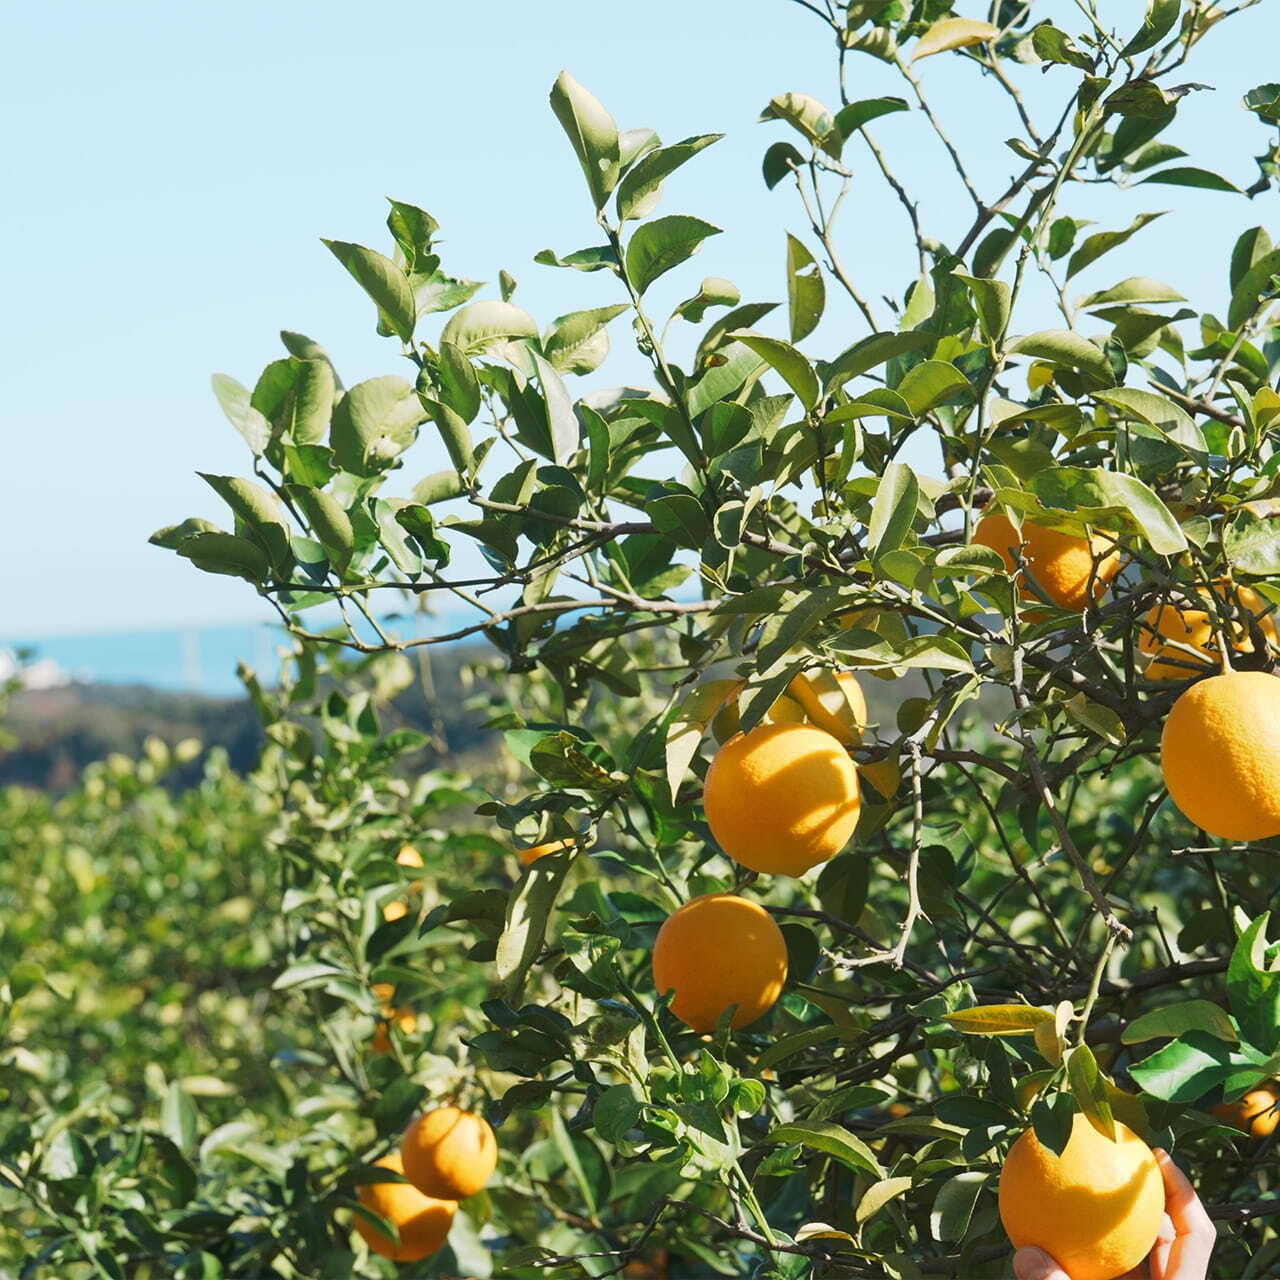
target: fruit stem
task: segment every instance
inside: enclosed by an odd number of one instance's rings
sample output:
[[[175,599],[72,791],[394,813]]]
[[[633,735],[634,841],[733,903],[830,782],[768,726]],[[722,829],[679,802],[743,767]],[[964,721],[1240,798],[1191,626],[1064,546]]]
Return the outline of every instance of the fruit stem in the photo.
[[[1117,940],[1117,935],[1108,929],[1106,941],[1094,969],[1089,991],[1079,1017],[1079,1025],[1075,1039],[1077,1045],[1084,1045],[1088,1022],[1099,995],[1101,983],[1109,960]]]
[[[771,1247],[776,1246],[777,1240],[751,1185],[739,1163],[735,1157],[733,1168],[740,1182],[744,1201],[755,1219],[763,1235]]]

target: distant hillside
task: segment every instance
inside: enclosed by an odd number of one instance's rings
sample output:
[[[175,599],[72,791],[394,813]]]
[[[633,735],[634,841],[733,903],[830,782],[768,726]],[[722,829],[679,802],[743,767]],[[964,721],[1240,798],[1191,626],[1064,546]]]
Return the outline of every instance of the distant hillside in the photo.
[[[73,785],[84,766],[113,752],[136,756],[148,736],[155,736],[171,744],[194,736],[208,747],[223,746],[237,772],[253,768],[264,740],[255,712],[247,698],[219,698],[132,685],[73,683],[52,688],[25,691],[14,696],[3,726],[16,742],[10,748],[0,747],[0,785],[17,784],[59,792]],[[447,751],[428,752],[424,765],[458,757],[482,747],[490,736],[464,706],[458,668],[477,657],[475,647],[453,647],[432,657],[437,694],[430,704],[420,689],[414,687],[397,698],[388,717],[389,727],[413,727],[431,735],[442,732]],[[202,767],[197,760],[173,775],[179,788],[197,781]]]

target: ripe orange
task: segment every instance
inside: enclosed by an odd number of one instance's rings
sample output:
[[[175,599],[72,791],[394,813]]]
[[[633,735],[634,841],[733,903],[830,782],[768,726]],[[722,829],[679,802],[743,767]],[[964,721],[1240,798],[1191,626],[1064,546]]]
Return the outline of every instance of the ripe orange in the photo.
[[[517,857],[523,866],[528,867],[534,862],[543,857],[560,852],[573,846],[574,842],[571,838],[551,841],[528,849],[517,851]]]
[[[755,1021],[772,1007],[782,992],[788,970],[785,940],[773,917],[758,904],[729,892],[697,897],[675,911],[660,927],[653,953],[653,974],[658,994],[675,991],[670,1010],[689,1027],[703,1034],[713,1031],[724,1012],[736,1005],[731,1024],[736,1029]]]
[[[1260,671],[1232,671],[1199,681],[1180,695],[1166,719],[1161,742],[1161,762],[1165,783],[1175,804],[1188,819],[1214,836],[1237,841],[1265,839],[1280,834],[1280,679]]]
[[[353,1219],[356,1230],[374,1252],[390,1259],[404,1262],[422,1259],[438,1251],[445,1242],[456,1212],[456,1202],[426,1197],[409,1183],[389,1183],[361,1184],[357,1193],[360,1203],[396,1225],[399,1235],[399,1244],[358,1216]],[[376,1162],[378,1166],[403,1174],[401,1158],[394,1153]]]
[[[396,858],[397,864],[404,867],[421,868],[425,865],[421,854],[411,844],[405,844],[400,849]],[[388,924],[402,919],[408,914],[410,909],[407,903],[401,900],[394,900],[383,907],[383,918]],[[421,892],[421,884],[416,884],[410,887],[410,892]]]
[[[830,734],[806,724],[763,724],[728,741],[715,756],[706,776],[703,800],[710,829],[723,850],[743,866],[761,873],[799,875],[844,848],[857,825],[861,805],[856,767],[841,744]]]
[[[1034,1245],[1046,1251],[1073,1280],[1114,1280],[1144,1260],[1155,1242],[1165,1208],[1165,1193],[1158,1163],[1147,1144],[1122,1123],[1116,1121],[1117,1141],[1108,1140],[1082,1113],[1074,1116],[1072,1134],[1060,1157],[1042,1145],[1030,1128],[1015,1141],[1003,1166],[999,1184],[999,1213],[1015,1250]]]
[[[789,692],[812,724],[829,733],[845,746],[859,743],[868,723],[868,709],[863,691],[853,672],[818,671],[798,675],[788,684]]]
[[[415,1011],[407,1007],[394,1008],[384,1007],[384,1019],[378,1023],[371,1045],[372,1052],[383,1054],[392,1052],[392,1045],[390,1033],[394,1025],[402,1034],[411,1035],[417,1030],[417,1019]]]
[[[1145,672],[1147,679],[1164,681],[1185,680],[1202,673],[1206,668],[1218,668],[1221,662],[1215,625],[1210,611],[1162,603],[1152,608],[1139,635],[1138,648],[1152,659]],[[1224,589],[1216,592],[1219,602],[1230,601],[1231,624],[1228,628],[1230,645],[1240,652],[1253,652],[1253,645],[1248,626],[1239,618],[1246,614],[1257,620],[1259,628],[1271,643],[1280,649],[1274,613],[1268,603],[1249,587],[1228,588],[1220,584]],[[1207,599],[1208,593],[1202,590],[1199,594]]]
[[[1227,1123],[1256,1138],[1266,1138],[1274,1132],[1280,1119],[1280,1085],[1273,1081],[1268,1081],[1232,1103],[1220,1103],[1212,1108],[1212,1113]]]
[[[460,1200],[477,1193],[485,1187],[496,1168],[498,1152],[495,1133],[483,1116],[451,1106],[444,1106],[425,1113],[412,1122],[403,1136],[401,1150],[406,1176],[423,1194],[443,1199]]]
[[[423,868],[425,864],[421,854],[411,844],[406,844],[401,847],[397,855],[396,861],[398,865],[415,868]]]
[[[1100,598],[1121,567],[1119,554],[1109,549],[1110,541],[1097,535],[1087,538],[1062,533],[1023,519],[1021,535],[1006,515],[997,511],[984,516],[974,530],[972,542],[992,548],[1001,556],[1009,573],[1015,572],[1018,566],[1014,551],[1019,549],[1025,569],[1049,600],[1066,610],[1081,611],[1090,603],[1090,584],[1092,580],[1094,601]],[[1022,599],[1035,601],[1043,598],[1024,580],[1019,588]]]
[[[740,708],[739,699],[735,696],[727,700],[711,721],[711,731],[717,742],[722,744],[741,731]],[[791,697],[783,693],[776,699],[763,718],[765,723],[803,722],[805,718],[804,709]]]

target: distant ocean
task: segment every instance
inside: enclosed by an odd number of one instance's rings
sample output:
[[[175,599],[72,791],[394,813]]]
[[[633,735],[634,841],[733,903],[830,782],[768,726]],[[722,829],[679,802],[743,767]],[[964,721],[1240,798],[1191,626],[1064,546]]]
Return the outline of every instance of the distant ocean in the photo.
[[[10,656],[20,649],[30,651],[37,683],[46,686],[69,681],[141,685],[218,697],[238,696],[244,691],[236,673],[240,661],[251,667],[270,685],[279,666],[278,648],[287,643],[282,628],[266,621],[235,624],[58,635],[13,640],[0,636],[0,679],[10,666]],[[436,616],[430,620],[432,631],[442,632],[464,625],[476,615]],[[395,627],[400,636],[414,630],[401,620]]]

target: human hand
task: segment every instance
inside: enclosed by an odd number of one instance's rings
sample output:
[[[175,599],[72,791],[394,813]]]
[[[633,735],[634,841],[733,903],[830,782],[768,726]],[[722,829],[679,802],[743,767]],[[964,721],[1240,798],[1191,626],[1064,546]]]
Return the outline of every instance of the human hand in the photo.
[[[1216,1229],[1187,1178],[1162,1148],[1154,1151],[1160,1168],[1166,1197],[1166,1211],[1153,1249],[1146,1260],[1119,1280],[1206,1280],[1210,1258],[1216,1237]],[[1019,1250],[1012,1261],[1017,1280],[1071,1280],[1070,1276],[1042,1249],[1032,1247]]]

